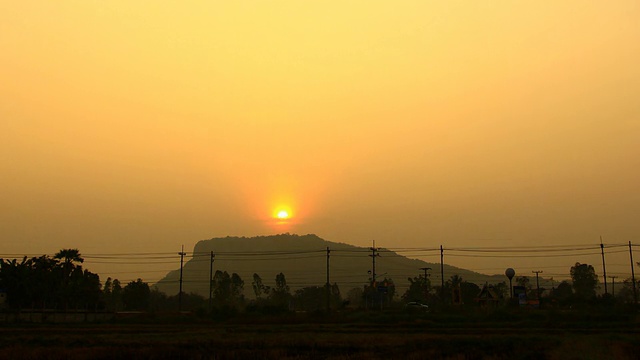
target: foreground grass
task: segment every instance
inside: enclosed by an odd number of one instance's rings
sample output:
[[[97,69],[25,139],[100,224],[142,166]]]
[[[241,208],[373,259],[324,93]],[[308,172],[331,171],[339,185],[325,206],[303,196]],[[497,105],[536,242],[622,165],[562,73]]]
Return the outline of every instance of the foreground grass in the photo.
[[[321,318],[291,318],[280,321],[260,319],[238,319],[221,323],[191,319],[170,323],[158,320],[146,322],[62,325],[4,324],[0,329],[0,359],[103,359],[126,358],[167,359],[450,359],[638,359],[640,352],[640,331],[634,319],[603,321],[599,318],[575,319],[568,317],[564,320],[550,323],[548,318],[524,316],[496,321],[478,321],[478,318],[446,315],[421,315],[391,319],[388,314],[365,313],[347,317]]]

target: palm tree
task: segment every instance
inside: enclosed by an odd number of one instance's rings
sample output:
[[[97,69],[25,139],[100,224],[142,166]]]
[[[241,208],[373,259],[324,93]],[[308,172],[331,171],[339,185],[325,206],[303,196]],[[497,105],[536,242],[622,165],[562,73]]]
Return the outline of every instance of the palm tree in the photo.
[[[70,283],[70,279],[71,275],[76,267],[74,262],[82,263],[84,260],[81,255],[78,249],[63,249],[54,255],[54,259],[62,260],[61,266],[63,270],[63,281],[62,286],[59,290],[63,300],[65,308],[68,306],[71,295]],[[81,270],[81,267],[76,268]]]
[[[78,262],[83,263],[84,259],[82,258],[80,253],[78,249],[63,249],[56,253],[54,257],[56,259],[64,259],[64,263]]]
[[[83,263],[84,259],[82,258],[80,253],[78,249],[63,249],[54,255],[54,259],[63,260],[62,266],[65,270],[65,274],[68,275],[71,269],[74,265],[73,263],[76,262]]]
[[[447,282],[452,288],[458,287],[463,281],[462,277],[456,274],[452,276],[451,277]]]

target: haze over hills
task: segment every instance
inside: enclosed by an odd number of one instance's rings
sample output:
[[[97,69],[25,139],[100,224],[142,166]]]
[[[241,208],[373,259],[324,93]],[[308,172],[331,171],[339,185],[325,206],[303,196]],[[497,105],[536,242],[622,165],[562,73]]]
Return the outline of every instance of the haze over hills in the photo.
[[[323,286],[326,282],[326,249],[330,248],[330,282],[338,284],[343,295],[353,287],[361,287],[369,282],[372,259],[370,249],[347,244],[328,241],[312,234],[305,235],[282,234],[270,236],[214,238],[197,242],[192,253],[187,253],[183,271],[183,291],[187,293],[192,292],[208,296],[210,269],[210,255],[212,250],[215,254],[213,272],[220,270],[239,274],[245,282],[244,288],[246,297],[253,298],[251,283],[255,272],[260,276],[266,286],[274,286],[275,277],[280,271],[284,274],[292,291],[307,286]],[[441,283],[440,265],[406,257],[384,248],[379,248],[380,257],[376,257],[376,268],[377,280],[392,279],[396,286],[397,294],[401,295],[409,285],[407,278],[423,274],[420,268],[430,267],[431,281],[434,286]],[[497,283],[507,280],[504,275],[487,275],[444,264],[444,275],[445,281],[453,275],[460,275],[464,280],[481,285],[486,282]],[[166,294],[176,294],[179,290],[179,269],[170,272],[155,285]]]

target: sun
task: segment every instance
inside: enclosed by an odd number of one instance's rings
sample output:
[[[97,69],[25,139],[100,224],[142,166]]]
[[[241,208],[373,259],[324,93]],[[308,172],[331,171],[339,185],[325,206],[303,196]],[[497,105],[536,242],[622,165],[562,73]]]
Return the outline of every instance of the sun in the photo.
[[[289,212],[285,210],[279,210],[276,215],[277,218],[282,220],[287,219],[290,217]]]
[[[276,208],[275,209],[273,213],[273,218],[274,218],[280,222],[286,222],[292,218],[292,212],[290,207],[286,206],[280,206]]]

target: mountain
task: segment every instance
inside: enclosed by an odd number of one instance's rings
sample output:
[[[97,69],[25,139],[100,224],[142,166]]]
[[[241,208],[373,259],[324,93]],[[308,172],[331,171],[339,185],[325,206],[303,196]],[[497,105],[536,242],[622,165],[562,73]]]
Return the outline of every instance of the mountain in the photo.
[[[208,297],[211,260],[211,250],[215,253],[213,272],[219,270],[239,274],[244,281],[245,295],[253,299],[252,286],[253,274],[257,272],[266,286],[274,286],[277,273],[283,272],[292,291],[307,286],[322,285],[326,283],[327,258],[325,249],[330,248],[330,282],[338,284],[343,295],[353,287],[361,287],[368,283],[371,276],[368,272],[372,269],[372,251],[368,248],[323,240],[315,235],[279,234],[281,235],[250,237],[225,237],[199,241],[191,254],[187,254],[183,270],[183,291],[187,293],[194,292]],[[430,267],[431,281],[433,285],[440,285],[440,263],[429,263],[421,260],[411,259],[384,248],[378,248],[379,256],[375,257],[377,280],[388,278],[393,280],[399,295],[403,294],[409,284],[407,278],[423,274],[420,268]],[[486,275],[444,264],[445,281],[455,274],[461,276],[465,280],[481,285],[485,282],[495,283],[507,280],[504,275]],[[170,272],[155,285],[166,294],[176,294],[179,290],[179,268]]]

